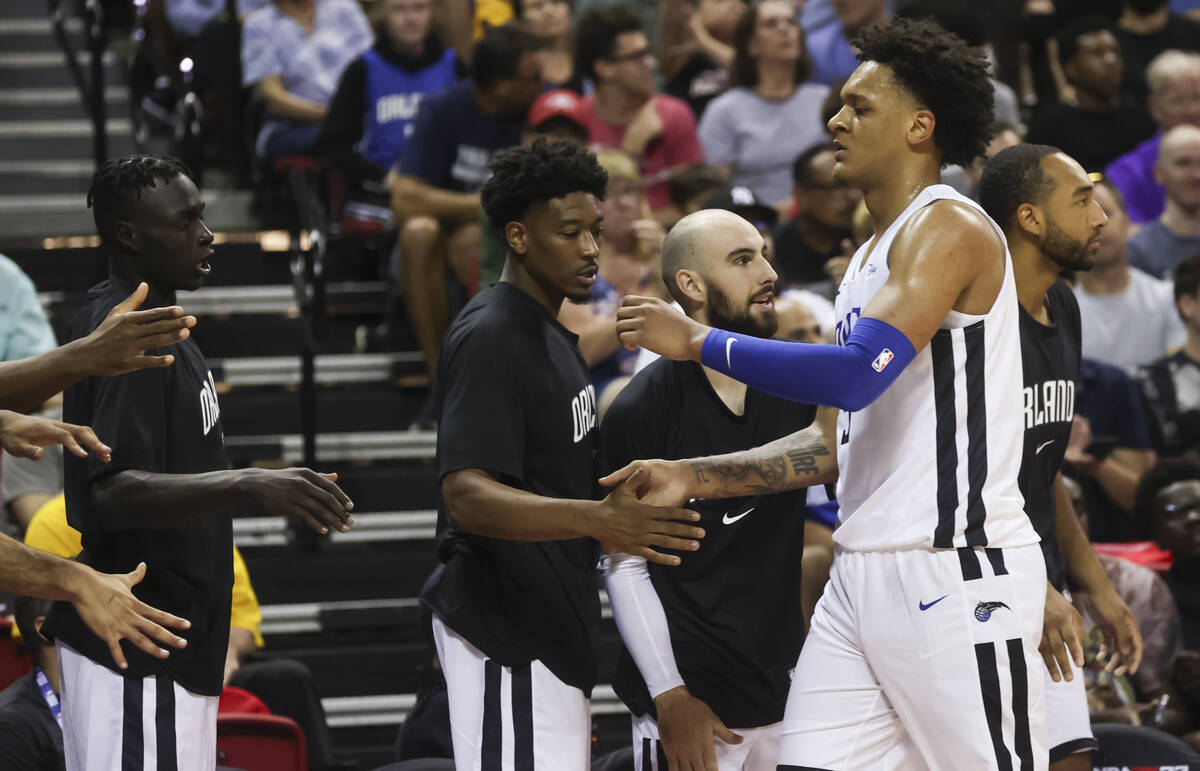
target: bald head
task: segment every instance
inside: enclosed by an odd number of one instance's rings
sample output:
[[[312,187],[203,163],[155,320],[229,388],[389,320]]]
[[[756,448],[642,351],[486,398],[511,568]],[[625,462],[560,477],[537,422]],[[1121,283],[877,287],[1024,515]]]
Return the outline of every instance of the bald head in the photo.
[[[704,209],[683,217],[669,231],[663,244],[662,269],[664,282],[674,298],[687,310],[693,303],[680,288],[677,278],[679,270],[693,271],[706,280],[716,259],[723,262],[736,253],[746,253],[752,258],[762,255],[764,239],[753,225],[739,215],[726,210]]]
[[[1154,170],[1157,181],[1165,187],[1168,208],[1175,209],[1177,215],[1181,210],[1189,219],[1200,215],[1200,128],[1189,124],[1176,126],[1165,133],[1161,141],[1158,159]]]
[[[1185,124],[1174,127],[1163,134],[1159,150],[1159,161],[1166,161],[1181,152],[1190,152],[1200,145],[1200,128],[1189,124]]]

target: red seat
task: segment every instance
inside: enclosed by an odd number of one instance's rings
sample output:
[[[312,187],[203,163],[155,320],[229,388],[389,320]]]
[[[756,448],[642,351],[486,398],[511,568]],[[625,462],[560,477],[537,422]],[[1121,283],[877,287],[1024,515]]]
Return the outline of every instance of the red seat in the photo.
[[[282,716],[238,713],[219,713],[217,719],[217,756],[219,765],[235,767],[247,771],[307,771],[307,750],[305,736],[296,722]]]

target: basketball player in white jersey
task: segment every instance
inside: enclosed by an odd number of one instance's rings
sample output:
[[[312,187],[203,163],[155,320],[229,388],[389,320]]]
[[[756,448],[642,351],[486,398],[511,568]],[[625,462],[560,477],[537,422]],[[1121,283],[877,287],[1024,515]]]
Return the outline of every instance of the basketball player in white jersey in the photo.
[[[900,20],[865,30],[856,43],[862,63],[842,89],[843,108],[829,123],[837,144],[835,176],[862,189],[877,232],[853,257],[837,296],[836,346],[769,341],[707,328],[652,298],[627,298],[617,320],[622,341],[677,359],[692,359],[772,394],[841,408],[837,430],[840,515],[834,537],[838,553],[794,674],[784,721],[779,769],[1044,769],[1048,766],[1039,645],[1047,575],[1037,535],[1024,512],[1018,481],[1022,442],[1021,359],[1013,268],[1002,233],[977,205],[939,182],[943,164],[966,164],[982,153],[990,133],[992,94],[985,57],[932,23]],[[674,495],[680,484],[650,470],[642,492]],[[745,470],[736,464],[714,464],[733,473]]]

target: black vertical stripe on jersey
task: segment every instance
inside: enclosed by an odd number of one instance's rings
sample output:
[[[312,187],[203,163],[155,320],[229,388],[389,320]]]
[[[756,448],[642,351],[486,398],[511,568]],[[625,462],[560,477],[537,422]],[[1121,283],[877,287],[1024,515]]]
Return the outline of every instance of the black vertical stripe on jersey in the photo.
[[[960,567],[964,581],[968,581],[980,579],[983,577],[982,569],[977,555],[974,549],[970,547],[959,547],[957,551],[960,563]]]
[[[514,734],[514,771],[534,771],[534,741],[532,684],[531,663],[526,663],[512,668],[512,710]]]
[[[1015,728],[1014,740],[1021,771],[1033,771],[1033,756],[1030,731],[1028,703],[1028,676],[1022,641],[1018,638],[1006,640],[1009,659],[1009,667],[1012,679],[1012,698]]]
[[[165,674],[161,674],[156,677],[156,701],[155,712],[157,771],[178,771],[175,723],[175,706],[174,680]]]
[[[999,771],[1012,771],[1011,755],[1004,743],[1002,719],[1002,706],[995,647],[994,642],[976,643],[975,649],[980,678],[981,692],[989,731]]]
[[[123,683],[123,702],[121,771],[143,771],[144,763],[143,720],[143,703],[142,680],[138,678],[124,678]]]
[[[999,576],[1008,575],[1003,555],[1003,550],[996,548],[986,548],[984,551],[992,567],[995,576]]]
[[[653,755],[656,742],[648,737],[644,737],[642,741],[642,756],[641,768],[637,771],[654,771],[654,766]]]
[[[935,548],[949,548],[953,546],[956,510],[958,505],[954,359],[951,330],[938,330],[931,339],[930,346],[933,369],[935,412],[936,416],[935,431],[936,441],[938,521],[935,530],[933,544]]]
[[[967,458],[968,484],[965,538],[967,545],[974,546],[986,545],[987,541],[984,525],[987,510],[981,497],[988,475],[986,398],[985,391],[985,330],[983,320],[964,328],[966,393],[967,399]]]
[[[482,729],[481,756],[481,771],[502,771],[502,737],[503,731],[501,705],[501,667],[493,660],[488,658],[485,662],[484,707]]]

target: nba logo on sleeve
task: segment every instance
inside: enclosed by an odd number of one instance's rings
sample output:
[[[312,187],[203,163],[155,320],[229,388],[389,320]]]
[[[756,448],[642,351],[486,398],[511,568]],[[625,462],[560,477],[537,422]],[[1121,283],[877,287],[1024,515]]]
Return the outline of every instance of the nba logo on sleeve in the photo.
[[[882,373],[883,371],[894,357],[893,353],[889,348],[884,348],[872,363],[872,367],[877,373]]]

